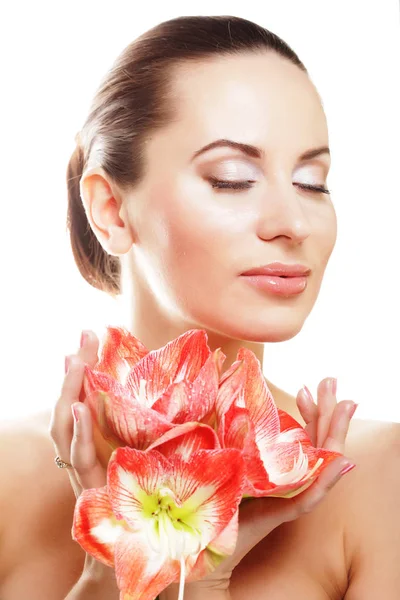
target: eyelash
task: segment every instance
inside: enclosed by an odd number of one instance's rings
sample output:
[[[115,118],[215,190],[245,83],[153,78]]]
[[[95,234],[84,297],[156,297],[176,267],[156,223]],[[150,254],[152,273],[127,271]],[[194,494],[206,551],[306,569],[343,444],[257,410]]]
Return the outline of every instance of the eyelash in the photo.
[[[232,182],[220,180],[210,176],[209,180],[212,184],[212,188],[221,189],[227,189],[242,190],[251,188],[253,183],[256,181],[242,181]],[[313,186],[309,184],[297,184],[300,188],[311,191],[317,193],[330,194],[330,190],[322,186]]]

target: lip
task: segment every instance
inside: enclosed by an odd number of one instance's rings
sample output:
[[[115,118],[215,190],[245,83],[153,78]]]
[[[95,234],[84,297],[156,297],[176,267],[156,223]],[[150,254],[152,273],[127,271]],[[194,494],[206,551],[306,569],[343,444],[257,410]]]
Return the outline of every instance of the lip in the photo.
[[[307,288],[307,279],[312,269],[300,264],[287,264],[276,262],[264,266],[251,269],[242,274],[246,282],[259,289],[274,295],[288,297],[300,294]]]
[[[246,282],[254,286],[263,291],[276,295],[287,297],[300,294],[307,288],[307,276],[293,277],[284,277],[268,275],[247,275],[242,277]]]
[[[274,262],[263,266],[254,268],[242,273],[242,275],[247,276],[262,276],[285,277],[305,277],[309,275],[312,269],[300,264],[286,264],[278,262]]]

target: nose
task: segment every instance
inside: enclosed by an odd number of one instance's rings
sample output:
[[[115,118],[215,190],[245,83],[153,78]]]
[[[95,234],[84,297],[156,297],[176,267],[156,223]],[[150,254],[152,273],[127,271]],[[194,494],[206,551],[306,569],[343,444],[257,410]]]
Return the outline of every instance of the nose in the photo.
[[[287,183],[278,185],[269,186],[268,191],[264,194],[260,200],[259,218],[257,224],[257,232],[260,238],[267,240],[271,240],[278,237],[284,237],[295,243],[300,243],[309,237],[311,230],[310,220],[305,208],[305,200],[294,186],[287,187]]]

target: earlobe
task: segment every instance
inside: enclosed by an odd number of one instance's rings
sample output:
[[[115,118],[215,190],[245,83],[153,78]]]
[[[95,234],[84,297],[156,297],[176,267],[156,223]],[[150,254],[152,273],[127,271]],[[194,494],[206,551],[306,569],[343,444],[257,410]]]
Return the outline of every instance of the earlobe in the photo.
[[[92,229],[103,249],[110,255],[117,256],[128,252],[133,242],[130,224],[120,195],[111,181],[102,168],[97,167],[85,171],[82,176],[80,183],[81,198],[84,206],[87,218]],[[119,214],[123,214],[123,219]]]
[[[110,225],[108,228],[108,232],[109,238],[101,244],[108,254],[115,256],[120,256],[127,253],[130,249],[133,243],[133,239],[130,233],[130,223],[122,223],[122,225]]]

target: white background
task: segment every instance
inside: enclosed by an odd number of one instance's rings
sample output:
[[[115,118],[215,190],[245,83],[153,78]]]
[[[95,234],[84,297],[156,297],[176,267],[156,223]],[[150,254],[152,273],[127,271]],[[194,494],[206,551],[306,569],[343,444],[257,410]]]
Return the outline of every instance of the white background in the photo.
[[[77,351],[82,328],[92,328],[100,338],[107,324],[119,325],[118,303],[86,284],[74,264],[65,223],[67,206],[65,170],[74,145],[74,136],[83,123],[91,98],[102,76],[123,48],[140,34],[161,21],[188,14],[233,15],[253,20],[281,36],[297,53],[306,66],[323,99],[328,121],[332,166],[328,181],[338,218],[338,239],[316,304],[301,333],[291,341],[266,345],[264,373],[271,381],[294,395],[305,382],[314,394],[319,381],[326,376],[338,377],[338,398],[359,401],[358,417],[400,421],[399,362],[400,312],[399,259],[400,222],[399,167],[399,17],[397,0],[316,0],[259,2],[171,2],[158,5],[131,1],[96,2],[87,0],[62,3],[16,1],[1,10],[1,137],[2,141],[1,246],[2,419],[7,419],[51,409],[58,397],[64,374],[64,356]]]

